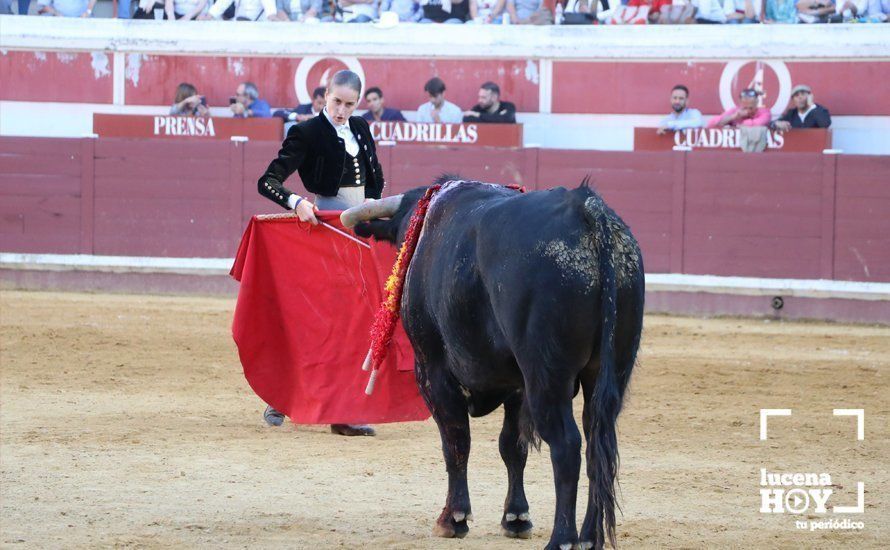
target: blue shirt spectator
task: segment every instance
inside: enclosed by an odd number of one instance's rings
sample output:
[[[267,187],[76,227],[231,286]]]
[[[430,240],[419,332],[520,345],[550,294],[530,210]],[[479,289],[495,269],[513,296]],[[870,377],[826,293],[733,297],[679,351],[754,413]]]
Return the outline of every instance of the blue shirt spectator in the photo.
[[[401,22],[416,22],[420,20],[422,16],[422,12],[419,3],[415,0],[382,0],[380,7],[380,13],[391,11],[397,13]]]
[[[91,17],[93,8],[97,0],[39,0],[40,12],[42,14],[53,16],[72,17]]]
[[[377,87],[372,87],[365,90],[364,98],[368,106],[368,110],[362,115],[364,119],[370,122],[379,121],[404,121],[406,120],[400,110],[385,107],[385,102],[382,90]]]
[[[702,116],[699,110],[690,108],[688,106],[689,89],[683,85],[677,85],[671,91],[671,102],[672,112],[661,120],[657,133],[662,134],[669,130],[674,131],[690,128],[699,128],[703,126],[703,121]]]
[[[323,85],[314,89],[311,103],[301,104],[293,109],[283,109],[275,111],[272,116],[281,118],[286,122],[288,121],[301,122],[311,119],[321,113],[325,106],[325,97],[326,89]]]
[[[510,15],[512,24],[526,24],[531,23],[532,16],[542,8],[542,0],[507,0],[507,11]]]
[[[291,21],[303,22],[315,20],[320,20],[323,8],[322,4],[322,0],[277,0],[276,4],[279,11],[285,13]]]
[[[257,86],[251,82],[244,82],[238,86],[230,107],[235,117],[250,118],[264,118],[271,117],[271,110],[269,105],[265,100],[259,99],[259,94]]]

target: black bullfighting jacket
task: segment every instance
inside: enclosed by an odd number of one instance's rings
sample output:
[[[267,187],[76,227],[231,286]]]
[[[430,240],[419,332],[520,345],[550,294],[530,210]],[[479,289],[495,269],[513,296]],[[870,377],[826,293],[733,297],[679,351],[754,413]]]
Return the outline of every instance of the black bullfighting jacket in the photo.
[[[274,159],[258,182],[259,193],[287,209],[287,198],[293,193],[283,185],[284,181],[297,170],[306,190],[314,194],[332,197],[337,195],[343,174],[346,157],[345,143],[323,113],[311,119],[295,125],[289,130],[276,159]],[[365,175],[365,198],[379,199],[384,186],[384,175],[376,152],[376,148],[367,120],[353,115],[349,120],[349,125],[357,140],[359,147],[359,156],[370,169]]]

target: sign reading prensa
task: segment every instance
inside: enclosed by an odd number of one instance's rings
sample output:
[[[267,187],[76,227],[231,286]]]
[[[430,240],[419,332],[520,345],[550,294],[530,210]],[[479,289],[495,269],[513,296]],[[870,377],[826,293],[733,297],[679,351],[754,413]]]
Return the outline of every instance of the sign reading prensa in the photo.
[[[194,138],[198,139],[227,140],[234,136],[244,136],[251,140],[266,141],[281,141],[283,134],[283,122],[277,118],[223,118],[158,115],[121,115],[95,113],[93,117],[93,132],[101,137],[180,139]]]
[[[213,118],[207,117],[160,116],[154,116],[154,124],[153,133],[154,137],[163,136],[216,137]]]
[[[522,147],[522,124],[481,124],[475,123],[461,124],[428,123],[408,122],[371,122],[371,134],[377,142],[413,143],[434,145],[467,146]]]

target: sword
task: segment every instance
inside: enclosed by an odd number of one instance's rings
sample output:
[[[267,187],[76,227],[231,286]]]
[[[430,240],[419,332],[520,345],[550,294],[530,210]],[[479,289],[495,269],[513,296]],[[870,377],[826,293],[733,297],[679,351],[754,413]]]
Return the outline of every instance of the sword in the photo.
[[[325,222],[319,220],[319,223],[323,226],[340,235],[355,242],[356,243],[366,248],[371,249],[370,245],[347,233]]]

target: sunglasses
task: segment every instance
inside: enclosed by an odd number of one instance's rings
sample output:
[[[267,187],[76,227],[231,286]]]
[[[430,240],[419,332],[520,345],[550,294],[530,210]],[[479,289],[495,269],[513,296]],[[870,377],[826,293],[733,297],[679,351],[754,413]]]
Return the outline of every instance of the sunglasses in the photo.
[[[756,97],[760,94],[755,90],[744,90],[740,93],[741,97],[746,97],[751,98]]]

